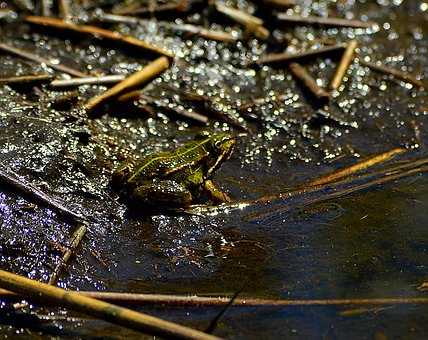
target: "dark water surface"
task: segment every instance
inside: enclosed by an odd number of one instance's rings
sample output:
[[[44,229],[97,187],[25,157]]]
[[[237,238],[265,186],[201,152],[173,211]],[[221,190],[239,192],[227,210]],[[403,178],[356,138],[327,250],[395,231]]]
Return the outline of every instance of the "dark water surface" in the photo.
[[[0,85],[0,160],[2,165],[91,220],[82,245],[59,281],[61,288],[142,293],[231,295],[240,290],[243,297],[313,299],[407,297],[428,297],[416,288],[428,278],[428,214],[428,178],[420,174],[336,199],[289,210],[286,199],[269,206],[262,205],[204,216],[157,214],[151,217],[142,209],[140,216],[133,216],[110,186],[111,172],[125,159],[175,147],[205,128],[159,113],[154,119],[124,107],[112,107],[100,117],[87,117],[82,107],[87,99],[106,88],[99,86],[82,86],[77,89],[78,101],[65,107],[51,103],[69,92],[51,91],[46,85],[32,90]],[[206,94],[217,108],[232,116],[239,117],[239,107],[256,98],[266,98],[266,103],[255,107],[252,113],[261,117],[263,123],[247,122],[254,133],[239,137],[233,157],[215,174],[215,181],[235,199],[251,199],[282,192],[338,168],[350,165],[368,156],[402,146],[409,150],[401,160],[427,156],[428,94],[402,82],[376,74],[354,62],[340,91],[325,110],[315,110],[286,69],[264,67],[258,70],[245,68],[246,63],[273,49],[255,38],[234,45],[181,36],[150,19],[140,25],[114,25],[110,28],[147,40],[171,50],[177,55],[177,62],[147,88],[147,93],[175,105],[185,105],[175,96],[178,89]],[[359,41],[359,55],[428,78],[428,3],[420,0],[399,1],[300,1],[294,11],[300,13],[369,19],[379,24],[374,30],[295,27],[283,27],[274,31],[276,37],[291,40],[289,51],[318,47],[328,40],[344,42],[352,38]],[[289,338],[424,339],[428,330],[427,306],[348,307],[229,308],[214,334],[230,338]],[[0,267],[46,282],[62,255],[57,245],[67,245],[75,227],[47,208],[32,203],[7,187],[0,194]],[[145,56],[88,38],[74,38],[32,28],[16,18],[0,19],[0,40],[62,62],[87,73],[127,74],[150,62]],[[9,304],[1,304],[0,330],[6,337],[137,338],[138,334],[98,321],[87,319],[47,322],[34,314],[66,316],[64,311],[44,309],[28,305],[15,311]],[[219,312],[220,308],[163,308],[146,307],[139,310],[204,330]],[[0,52],[0,77],[53,71],[33,63]],[[337,59],[315,59],[306,65],[321,86],[327,86],[337,63]],[[225,26],[239,34],[241,27],[218,20],[212,27]],[[243,9],[251,11],[255,7],[245,1],[231,1]],[[207,130],[228,130],[227,124],[211,123]],[[196,13],[188,18],[186,22],[209,23]],[[88,20],[87,13],[77,11],[81,20]],[[281,102],[272,100],[279,95],[285,96]]]

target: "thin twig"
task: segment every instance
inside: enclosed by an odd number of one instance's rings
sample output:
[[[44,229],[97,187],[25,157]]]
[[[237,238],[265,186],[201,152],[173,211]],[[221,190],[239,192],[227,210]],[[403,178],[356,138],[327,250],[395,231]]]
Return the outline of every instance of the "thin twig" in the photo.
[[[74,32],[82,34],[87,34],[99,39],[105,39],[110,40],[116,43],[121,43],[160,55],[163,55],[173,59],[172,54],[159,47],[153,45],[142,40],[129,36],[122,35],[122,34],[94,26],[73,24],[60,19],[47,17],[29,16],[24,19],[30,23],[47,27],[56,28],[62,30]]]
[[[0,182],[1,182],[13,188],[19,192],[27,196],[31,199],[33,199],[53,209],[65,217],[75,222],[81,222],[85,220],[83,216],[70,210],[61,203],[50,197],[43,192],[39,189],[25,182],[9,169],[3,166],[0,169]]]
[[[288,63],[294,61],[304,61],[309,59],[313,60],[315,58],[322,56],[326,54],[332,54],[336,53],[341,52],[346,48],[346,44],[338,44],[340,45],[328,46],[296,53],[280,53],[270,54],[260,58],[260,59],[255,62],[257,64],[275,64]]]
[[[95,299],[116,304],[134,306],[139,306],[158,305],[173,307],[209,307],[224,306],[231,302],[231,298],[227,296],[215,296],[180,295],[158,294],[141,294],[110,292],[88,291],[80,291],[75,293]],[[236,298],[230,307],[282,307],[305,306],[341,306],[364,305],[368,306],[383,305],[407,305],[428,304],[428,298],[408,298],[404,297],[390,298],[364,298],[342,299],[300,299],[296,300],[282,299],[275,299],[249,298]],[[24,295],[4,289],[0,289],[0,298],[23,299]]]
[[[329,101],[330,97],[329,93],[327,92],[317,84],[315,79],[306,71],[306,69],[296,62],[293,62],[288,65],[289,69],[292,74],[319,102],[326,103]]]
[[[176,24],[168,22],[160,21],[157,24],[166,28],[177,31],[199,36],[206,39],[211,40],[226,42],[233,42],[237,41],[237,37],[231,34],[224,31],[207,29],[202,26],[193,25],[189,24]],[[135,17],[134,17],[104,13],[96,18],[102,22],[114,23],[137,24],[147,24],[147,22]]]
[[[336,27],[366,28],[374,27],[375,23],[371,22],[367,22],[358,20],[352,20],[339,18],[327,17],[305,16],[307,17],[296,15],[289,15],[285,13],[279,13],[277,17],[281,21],[289,23],[299,24],[304,25],[316,25]]]
[[[150,63],[141,70],[134,73],[127,78],[122,81],[102,94],[95,97],[89,100],[86,105],[87,112],[91,112],[104,103],[108,100],[116,97],[122,93],[126,91],[141,85],[152,79],[157,76],[164,71],[169,67],[169,59],[163,56]]]
[[[353,60],[354,56],[355,50],[358,44],[356,40],[351,40],[348,44],[337,68],[333,78],[330,84],[330,89],[335,90],[337,90],[340,86],[342,82],[344,76]]]
[[[4,288],[23,295],[27,298],[43,303],[52,303],[79,312],[102,319],[106,321],[138,331],[167,338],[213,340],[219,338],[196,330],[154,317],[125,308],[91,298],[75,292],[67,291],[57,287],[52,286],[5,271],[0,270],[0,286]]]
[[[70,1],[68,0],[58,0],[58,4],[60,16],[65,20],[67,20],[71,17],[70,10]]]
[[[371,157],[365,160],[359,162],[351,166],[334,172],[330,174],[325,175],[317,179],[313,180],[306,184],[306,186],[316,186],[325,184],[330,183],[342,178],[350,176],[356,173],[367,169],[374,166],[388,161],[392,158],[407,151],[407,149],[403,148],[395,148],[391,150]]]
[[[127,77],[124,75],[105,75],[107,76],[91,77],[80,78],[64,79],[54,80],[50,83],[50,87],[55,88],[60,88],[77,87],[83,85],[100,85],[115,84],[123,80]]]
[[[422,89],[424,86],[423,82],[412,75],[409,74],[396,69],[391,68],[386,66],[375,63],[365,61],[361,59],[358,60],[360,64],[369,68],[372,70],[382,74],[393,76],[393,77],[403,81],[414,85]]]
[[[48,74],[41,74],[39,75],[28,75],[12,77],[4,78],[0,78],[0,85],[9,85],[7,84],[19,85],[26,84],[41,83],[50,81],[50,80],[54,77]]]
[[[217,11],[227,16],[235,21],[240,24],[245,26],[247,30],[253,33],[257,37],[261,39],[266,39],[270,36],[270,32],[263,26],[263,20],[250,14],[244,12],[240,10],[230,7],[224,5],[219,3],[216,3],[215,7]]]
[[[63,268],[65,268],[69,260],[76,250],[86,233],[87,229],[85,225],[81,224],[75,232],[73,233],[70,244],[63,256],[60,262],[55,269],[50,278],[48,284],[51,285],[55,285],[60,275]]]
[[[87,77],[87,75],[79,71],[63,65],[61,64],[54,63],[42,57],[36,55],[27,51],[22,50],[12,46],[0,42],[0,50],[12,54],[16,55],[25,59],[27,59],[40,64],[44,64],[55,70],[72,75],[76,77]]]

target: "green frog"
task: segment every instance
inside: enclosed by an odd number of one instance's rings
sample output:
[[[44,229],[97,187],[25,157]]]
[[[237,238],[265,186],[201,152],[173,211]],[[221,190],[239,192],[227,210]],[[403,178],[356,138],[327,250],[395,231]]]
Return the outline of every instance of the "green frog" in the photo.
[[[194,200],[201,192],[205,192],[213,202],[229,202],[230,198],[217,187],[210,178],[223,162],[229,159],[233,151],[236,141],[232,136],[226,133],[219,133],[211,134],[206,132],[198,135],[195,139],[172,151],[153,153],[144,158],[138,165],[133,162],[127,162],[118,168],[113,175],[113,186],[122,189],[133,204],[141,204],[152,207],[170,207],[175,208],[186,207],[192,204]]]

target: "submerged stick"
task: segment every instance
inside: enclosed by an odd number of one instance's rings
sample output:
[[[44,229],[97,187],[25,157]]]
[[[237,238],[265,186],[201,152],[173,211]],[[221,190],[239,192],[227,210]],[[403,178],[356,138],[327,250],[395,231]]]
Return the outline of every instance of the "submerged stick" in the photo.
[[[227,16],[235,21],[240,24],[246,27],[247,30],[254,33],[257,37],[262,39],[266,39],[270,36],[270,32],[263,26],[263,20],[250,14],[244,12],[240,10],[217,3],[215,6],[217,11]]]
[[[8,169],[3,166],[0,169],[0,182],[1,182],[13,188],[19,192],[39,202],[56,211],[60,214],[69,219],[75,222],[81,222],[85,220],[83,216],[70,210],[62,204],[53,199],[47,195],[39,189],[31,185],[26,183],[22,180],[14,173],[9,169]]]
[[[60,16],[65,20],[67,20],[71,17],[70,10],[70,1],[68,0],[58,0],[58,4]]]
[[[209,40],[219,41],[226,42],[233,42],[237,41],[237,37],[227,32],[218,30],[213,30],[207,29],[202,26],[193,25],[189,24],[176,24],[168,22],[159,21],[158,24],[172,30],[178,31],[191,34],[196,35]],[[115,23],[136,24],[148,24],[139,18],[127,16],[111,14],[104,14],[96,18],[103,22]]]
[[[279,20],[284,22],[296,24],[307,25],[317,25],[335,27],[365,28],[371,28],[376,24],[373,22],[368,22],[357,20],[352,20],[339,18],[329,17],[304,16],[294,15],[289,15],[285,13],[279,13],[277,16]]]
[[[82,224],[78,228],[73,234],[72,236],[70,245],[65,252],[60,262],[55,269],[50,278],[48,284],[51,285],[55,285],[63,268],[66,266],[69,260],[74,253],[85,235],[87,230],[86,226]]]
[[[337,68],[332,80],[330,84],[330,89],[335,90],[337,90],[340,86],[342,82],[344,76],[353,60],[354,56],[355,50],[358,44],[356,40],[351,40],[348,44]]]
[[[150,63],[141,70],[134,73],[133,74],[102,94],[90,99],[86,105],[87,112],[91,112],[104,103],[108,100],[113,98],[125,91],[141,85],[152,79],[157,76],[164,71],[169,67],[169,59],[163,56]]]
[[[40,64],[44,64],[55,70],[72,75],[76,77],[86,77],[86,74],[79,71],[63,65],[59,64],[53,63],[47,59],[26,51],[17,48],[0,42],[0,50],[12,54],[16,55],[22,58],[27,59]]]
[[[292,61],[301,60],[313,59],[322,55],[335,53],[343,51],[347,47],[343,43],[338,45],[330,46],[318,48],[296,53],[281,53],[269,54],[260,58],[260,59],[255,62],[257,64],[270,64],[287,63]]]
[[[15,85],[15,84],[19,85],[26,84],[41,83],[50,81],[50,80],[54,77],[48,74],[41,74],[39,75],[29,75],[12,77],[4,78],[0,78],[0,85],[5,85],[11,84]]]
[[[315,186],[330,183],[342,178],[347,177],[361,171],[368,169],[368,168],[385,162],[398,155],[408,151],[404,148],[395,148],[391,150],[377,155],[376,155],[351,166],[334,172],[311,181],[306,186]]]
[[[75,292],[68,291],[17,275],[6,271],[0,270],[0,286],[4,288],[20,294],[32,300],[38,301],[41,303],[52,303],[79,312],[102,319],[108,322],[114,323],[137,331],[163,337],[181,339],[201,339],[212,340],[220,338],[196,330],[154,317],[125,308],[91,298]]]
[[[224,306],[230,303],[231,298],[226,296],[215,296],[180,295],[158,294],[141,294],[110,292],[88,291],[80,291],[74,293],[95,299],[116,304],[135,306],[161,305],[171,307],[213,307]],[[399,297],[397,298],[374,298],[334,299],[311,299],[307,300],[303,299],[294,300],[282,299],[240,298],[235,299],[230,307],[271,307],[316,306],[340,306],[363,305],[407,305],[428,304],[428,298],[413,298]],[[5,289],[0,289],[0,298],[17,298],[22,299],[24,296]]]
[[[298,79],[307,90],[319,101],[324,103],[329,101],[330,97],[329,93],[327,92],[317,84],[315,80],[306,70],[306,69],[296,62],[293,62],[288,65],[290,71],[294,77]]]
[[[420,88],[424,88],[424,85],[422,81],[415,78],[414,76],[396,69],[391,68],[386,66],[370,62],[365,61],[360,59],[359,62],[362,65],[367,67],[376,72],[387,75],[393,76],[393,77],[398,79],[416,86]]]
[[[125,75],[108,75],[106,76],[92,77],[78,78],[66,79],[54,80],[50,83],[50,87],[54,88],[58,88],[75,87],[83,85],[98,85],[115,84],[125,79]]]
[[[30,23],[47,27],[57,28],[57,29],[80,33],[81,34],[87,34],[99,39],[106,39],[117,43],[121,43],[157,54],[166,56],[170,58],[174,58],[172,54],[159,47],[153,45],[144,41],[130,36],[126,36],[119,33],[94,26],[86,25],[80,25],[67,22],[60,19],[47,17],[29,16],[24,19]]]

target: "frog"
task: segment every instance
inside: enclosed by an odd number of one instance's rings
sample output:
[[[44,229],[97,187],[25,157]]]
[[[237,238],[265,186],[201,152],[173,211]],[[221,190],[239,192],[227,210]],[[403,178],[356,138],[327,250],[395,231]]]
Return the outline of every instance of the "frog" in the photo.
[[[216,204],[231,201],[230,197],[225,193],[213,182],[212,177],[222,164],[230,158],[236,145],[236,138],[225,132],[212,133],[203,131],[192,140],[173,150],[152,153],[146,156],[138,163],[132,160],[126,162],[117,168],[112,177],[113,186],[124,192],[129,201],[135,206],[143,205],[148,208],[161,207],[182,208],[189,207],[202,192],[206,193],[209,199]]]

